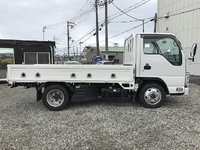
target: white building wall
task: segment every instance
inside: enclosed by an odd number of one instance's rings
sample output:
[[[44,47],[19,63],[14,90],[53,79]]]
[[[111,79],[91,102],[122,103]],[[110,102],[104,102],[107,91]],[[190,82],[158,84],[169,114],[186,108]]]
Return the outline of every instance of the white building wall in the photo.
[[[157,32],[167,32],[175,34],[177,38],[181,41],[184,52],[187,56],[189,55],[189,51],[193,43],[199,43],[197,53],[195,58],[195,62],[190,62],[189,65],[189,70],[191,75],[199,75],[200,77],[200,0],[158,0],[158,13],[157,28]],[[161,18],[159,17],[164,17],[165,15],[169,15],[169,18]]]

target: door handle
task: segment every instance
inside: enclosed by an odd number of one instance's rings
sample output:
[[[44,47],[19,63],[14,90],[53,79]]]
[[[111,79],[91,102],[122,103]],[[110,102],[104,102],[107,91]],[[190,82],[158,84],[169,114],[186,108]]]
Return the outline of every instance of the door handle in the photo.
[[[151,66],[147,63],[146,65],[145,63],[144,70],[150,70],[151,68]]]
[[[151,66],[144,66],[145,71],[146,70],[150,70],[151,68]]]

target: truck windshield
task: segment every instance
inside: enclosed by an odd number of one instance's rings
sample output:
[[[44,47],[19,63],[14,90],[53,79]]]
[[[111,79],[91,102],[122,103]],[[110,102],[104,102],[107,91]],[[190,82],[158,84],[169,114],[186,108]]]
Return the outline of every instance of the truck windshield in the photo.
[[[171,37],[151,37],[147,36],[149,37],[144,37],[144,53],[147,54],[157,54],[161,55],[167,59],[171,64],[175,66],[179,66],[182,65],[182,56],[180,47],[178,45],[176,40]]]

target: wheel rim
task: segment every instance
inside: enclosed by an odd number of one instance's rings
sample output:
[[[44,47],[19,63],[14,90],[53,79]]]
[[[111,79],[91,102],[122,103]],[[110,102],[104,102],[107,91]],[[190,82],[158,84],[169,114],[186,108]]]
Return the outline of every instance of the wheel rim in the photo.
[[[58,107],[58,106],[62,105],[62,104],[64,101],[64,96],[63,92],[57,89],[52,89],[52,90],[48,92],[46,97],[48,104],[54,107]]]
[[[159,103],[161,101],[162,95],[161,91],[159,89],[155,88],[149,88],[145,91],[144,95],[144,99],[147,103],[151,105],[155,105]]]

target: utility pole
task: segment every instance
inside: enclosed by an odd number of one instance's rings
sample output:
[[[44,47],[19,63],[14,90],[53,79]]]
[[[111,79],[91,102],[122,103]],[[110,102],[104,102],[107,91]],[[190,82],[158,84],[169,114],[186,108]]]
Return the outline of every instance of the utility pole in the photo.
[[[156,33],[157,23],[157,13],[155,13],[154,20],[154,33]]]
[[[157,14],[156,12],[154,18],[149,21],[154,21],[154,33],[156,33],[157,23]],[[167,15],[167,17],[168,17],[168,16]]]
[[[42,32],[43,30],[43,42],[45,38],[45,33],[44,35],[46,27],[47,26],[44,26]]]
[[[81,54],[81,44],[83,44],[83,42],[79,42],[80,46],[80,56]]]
[[[53,41],[57,42],[55,41],[60,39],[56,38],[56,37],[54,34]]]
[[[143,34],[144,32],[144,19],[142,20],[143,24]]]
[[[68,48],[67,46],[68,54],[68,60],[70,60],[69,47],[69,39],[70,41],[69,36],[69,22],[67,20],[67,44]]]
[[[75,24],[75,23],[67,21],[67,45],[68,55],[68,59],[71,60],[69,50],[70,47],[69,46],[70,36],[69,31],[69,27],[73,28]]]
[[[105,47],[106,55],[105,59],[108,60],[108,4],[107,0],[105,0]]]
[[[114,1],[112,0],[104,0],[104,4],[101,4],[102,6],[105,5],[105,51],[106,55],[105,53],[105,59],[108,60],[108,4],[112,3]]]
[[[77,54],[78,56],[78,47],[76,47]],[[81,54],[80,53],[80,55],[81,55]]]
[[[95,0],[95,4],[96,16],[96,46],[97,52],[97,56],[99,56],[99,32],[98,19],[98,0]]]

